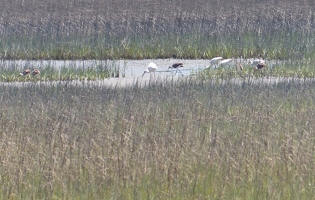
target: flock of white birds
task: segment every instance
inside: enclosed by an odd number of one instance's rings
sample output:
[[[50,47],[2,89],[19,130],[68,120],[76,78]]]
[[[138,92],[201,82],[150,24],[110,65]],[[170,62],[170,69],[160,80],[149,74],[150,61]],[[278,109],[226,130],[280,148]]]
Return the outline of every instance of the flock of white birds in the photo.
[[[224,59],[221,57],[215,57],[210,60],[210,65],[205,67],[207,68],[205,69],[212,67],[217,68],[221,67],[225,67],[231,65],[235,60],[234,58]],[[255,66],[254,67],[254,70],[258,70],[263,68],[267,66],[264,60],[262,59],[255,59],[251,61],[251,65]],[[147,73],[155,73],[158,68],[156,64],[154,62],[150,62],[147,68],[144,72],[142,76]],[[183,75],[179,68],[184,66],[183,63],[175,63],[171,66],[169,66],[169,69],[176,69],[176,73],[179,72]],[[238,69],[243,70],[243,67],[241,63],[239,62],[237,62],[233,65]]]

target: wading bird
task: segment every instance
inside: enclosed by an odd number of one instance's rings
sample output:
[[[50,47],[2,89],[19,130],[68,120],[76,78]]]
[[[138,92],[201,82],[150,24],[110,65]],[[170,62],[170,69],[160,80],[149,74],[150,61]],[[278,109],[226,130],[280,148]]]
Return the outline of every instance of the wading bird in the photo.
[[[210,65],[205,68],[208,68],[214,65],[214,66],[218,67],[217,66],[219,62],[219,61],[223,59],[222,57],[215,57],[210,60]]]
[[[19,76],[24,76],[30,74],[31,72],[29,69],[25,69],[25,71],[24,69],[22,73],[19,73]]]
[[[156,64],[152,62],[150,62],[147,68],[144,72],[142,76],[144,76],[145,73],[149,73],[153,72],[155,75],[155,72],[157,69],[158,68]]]
[[[218,64],[219,67],[224,67],[229,65],[233,60],[234,59],[223,59],[225,60],[220,60]]]
[[[32,75],[35,76],[40,74],[40,71],[37,69],[35,69],[32,71]]]
[[[175,63],[171,66],[169,66],[169,69],[176,69],[180,67],[183,67],[183,63]]]
[[[181,67],[185,67],[183,65],[183,63],[175,63],[171,66],[169,66],[168,70],[171,69],[176,69],[176,73],[175,74],[179,71],[182,75],[183,76],[182,72],[178,69]]]
[[[266,63],[262,62],[259,63],[255,66],[254,70],[257,70],[267,67]]]
[[[256,66],[256,65],[260,63],[264,63],[266,62],[262,59],[255,59],[251,61],[251,64]]]

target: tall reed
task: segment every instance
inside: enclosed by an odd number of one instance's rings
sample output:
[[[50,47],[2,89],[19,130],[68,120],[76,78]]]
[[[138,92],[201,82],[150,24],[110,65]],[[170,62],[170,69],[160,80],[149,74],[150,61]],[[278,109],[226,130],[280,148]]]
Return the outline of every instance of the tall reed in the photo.
[[[232,57],[262,57],[270,59],[295,59],[308,58],[314,60],[314,3],[304,1],[296,5],[296,1],[276,2],[268,3],[268,1],[260,2],[244,1],[236,3],[232,1],[209,1],[199,0],[194,3],[183,1],[164,2],[148,1],[129,2],[122,0],[113,2],[95,1],[91,4],[62,2],[58,0],[42,2],[40,8],[36,7],[36,0],[21,5],[11,1],[5,1],[2,8],[7,11],[0,20],[0,50],[1,58],[8,59],[109,59],[125,58],[132,59],[157,58],[210,58],[215,56]]]
[[[220,82],[213,80],[199,81],[189,79],[180,83],[175,82],[151,84],[146,87],[133,86],[125,88],[111,88],[86,84],[83,88],[68,84],[30,84],[19,87],[3,85],[0,87],[1,99],[1,129],[0,152],[2,160],[0,165],[1,189],[1,198],[53,198],[72,199],[76,198],[103,199],[205,199],[254,199],[311,199],[314,195],[314,152],[312,134],[314,130],[314,80],[296,80],[269,85],[259,80],[239,82],[230,81]]]

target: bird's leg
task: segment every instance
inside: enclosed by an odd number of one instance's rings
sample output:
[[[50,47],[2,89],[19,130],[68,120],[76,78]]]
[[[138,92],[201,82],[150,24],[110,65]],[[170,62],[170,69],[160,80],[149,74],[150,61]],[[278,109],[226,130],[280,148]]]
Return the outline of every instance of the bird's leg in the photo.
[[[181,73],[182,76],[184,76],[180,69],[177,70]]]

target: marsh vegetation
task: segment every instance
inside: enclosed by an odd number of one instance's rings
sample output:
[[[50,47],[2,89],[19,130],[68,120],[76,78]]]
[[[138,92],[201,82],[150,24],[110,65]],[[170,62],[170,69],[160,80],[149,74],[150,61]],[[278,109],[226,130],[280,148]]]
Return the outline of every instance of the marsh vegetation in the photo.
[[[0,175],[1,179],[1,198],[26,199],[54,198],[65,199],[73,198],[96,199],[230,199],[238,198],[247,199],[308,199],[313,197],[315,180],[314,167],[314,108],[314,80],[282,83],[271,85],[246,82],[239,84],[229,81],[222,84],[207,80],[201,81],[188,79],[182,83],[154,84],[146,88],[135,86],[124,88],[90,87],[81,87],[58,85],[39,85],[35,83],[24,87],[0,87],[1,99],[1,128],[0,155],[2,159]]]
[[[133,1],[131,4],[128,0],[106,1],[97,0],[90,2],[78,0],[63,1],[59,0],[47,1],[32,0],[22,3],[15,1],[5,0],[0,8],[2,15],[0,19],[0,54],[2,58],[7,59],[125,59],[164,58],[174,57],[183,59],[210,58],[217,56],[229,57],[242,57],[247,58],[261,56],[267,59],[301,59],[305,58],[314,60],[314,36],[315,30],[314,3],[310,1],[297,2],[292,0],[284,1],[254,1],[242,0],[237,3],[229,0],[212,1],[200,0],[194,2],[177,0],[173,1],[160,0],[159,2],[151,0]]]
[[[119,0],[115,1],[51,0],[10,1],[4,0],[0,10],[0,55],[2,59],[57,59],[65,60],[74,59],[139,59],[150,58],[209,59],[216,56],[242,58],[260,57],[273,61],[268,68],[255,73],[249,65],[241,72],[230,69],[207,70],[193,78],[183,78],[181,82],[172,81],[150,84],[144,87],[137,84],[120,88],[89,84],[78,87],[74,85],[49,81],[98,80],[120,73],[111,65],[95,65],[91,68],[62,67],[58,70],[52,66],[45,66],[38,77],[17,77],[21,69],[14,66],[1,66],[0,87],[0,158],[0,199],[313,199],[315,192],[315,150],[314,146],[315,81],[314,77],[315,31],[314,3],[310,1],[239,1],[237,5],[231,1],[178,1],[135,1]],[[265,84],[260,77],[291,77],[290,81]],[[2,83],[15,81],[30,83],[17,85]]]

